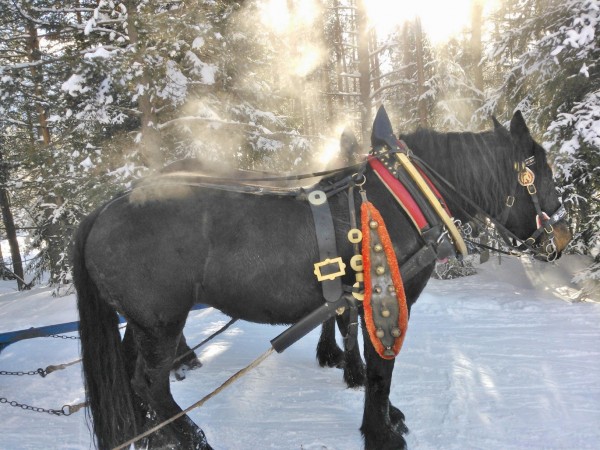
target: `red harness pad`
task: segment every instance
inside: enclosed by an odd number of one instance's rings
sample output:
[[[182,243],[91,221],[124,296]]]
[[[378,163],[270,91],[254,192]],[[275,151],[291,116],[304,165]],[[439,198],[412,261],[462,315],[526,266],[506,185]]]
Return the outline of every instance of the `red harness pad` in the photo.
[[[375,157],[369,157],[369,164],[381,180],[387,187],[410,217],[417,228],[421,231],[428,226],[428,224],[421,210],[411,195],[400,181],[394,177],[390,171]]]

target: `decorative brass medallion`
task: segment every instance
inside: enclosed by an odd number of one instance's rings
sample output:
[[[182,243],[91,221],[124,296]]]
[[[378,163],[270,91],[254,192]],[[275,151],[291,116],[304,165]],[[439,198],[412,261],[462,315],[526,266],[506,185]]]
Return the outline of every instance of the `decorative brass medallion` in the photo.
[[[535,178],[533,171],[526,167],[518,173],[518,181],[521,185],[526,187],[528,186],[532,186],[534,182]]]

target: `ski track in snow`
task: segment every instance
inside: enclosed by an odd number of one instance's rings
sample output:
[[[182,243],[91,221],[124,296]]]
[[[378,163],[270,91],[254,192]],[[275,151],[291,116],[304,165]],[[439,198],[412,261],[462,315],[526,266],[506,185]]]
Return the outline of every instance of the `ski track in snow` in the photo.
[[[391,401],[405,413],[411,433],[407,437],[409,448],[417,450],[436,449],[505,449],[600,449],[600,303],[563,301],[572,289],[550,270],[552,280],[531,281],[542,273],[512,260],[484,264],[476,276],[446,281],[432,280],[412,311],[407,338],[395,366]],[[363,448],[359,429],[362,417],[364,391],[346,389],[340,370],[318,368],[315,357],[318,329],[283,353],[272,355],[260,366],[189,416],[203,428],[212,446],[217,450],[277,449],[318,450],[351,450]],[[187,373],[187,379],[171,384],[175,399],[185,408],[197,401],[269,348],[269,341],[285,328],[239,322],[198,351],[204,367]],[[0,404],[0,449],[86,449],[93,448],[83,409],[69,417],[57,417]],[[45,408],[60,409],[62,405],[82,402],[84,397],[79,364],[46,376],[0,376],[0,398]],[[0,297],[0,332],[77,320],[73,295],[52,299],[49,288],[39,288],[18,294],[6,289]],[[78,359],[78,341],[38,337],[10,345],[0,355],[0,371],[28,371]],[[213,308],[191,312],[185,332],[191,346],[224,325],[228,318]]]

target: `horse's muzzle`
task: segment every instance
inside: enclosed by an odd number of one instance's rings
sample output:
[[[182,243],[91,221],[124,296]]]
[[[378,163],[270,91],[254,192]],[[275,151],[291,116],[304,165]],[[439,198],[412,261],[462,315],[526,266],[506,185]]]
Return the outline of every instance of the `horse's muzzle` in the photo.
[[[553,261],[559,259],[572,238],[572,233],[567,222],[565,220],[561,220],[552,225],[552,233],[546,233],[539,239],[539,243],[535,247],[542,252],[533,256],[537,259],[543,261]]]

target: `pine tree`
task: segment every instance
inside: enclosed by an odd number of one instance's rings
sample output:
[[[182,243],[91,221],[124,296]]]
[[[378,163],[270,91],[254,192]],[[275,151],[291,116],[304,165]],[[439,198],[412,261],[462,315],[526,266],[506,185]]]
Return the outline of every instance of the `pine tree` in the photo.
[[[600,2],[596,0],[551,0],[544,2],[533,0],[507,1],[496,18],[497,37],[493,45],[492,59],[506,69],[494,95],[489,99],[485,106],[489,111],[504,111],[508,115],[515,109],[522,109],[533,131],[543,138],[563,190],[563,199],[570,212],[576,232],[572,247],[579,252],[595,256],[597,262],[586,271],[587,276],[600,278],[600,262],[599,258],[600,232],[598,201],[600,197],[600,174],[598,170],[600,159],[600,139],[597,131],[600,127],[600,77],[598,73],[600,50],[598,43],[600,32]]]

